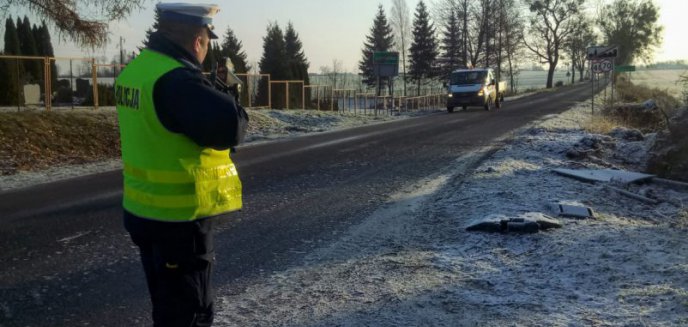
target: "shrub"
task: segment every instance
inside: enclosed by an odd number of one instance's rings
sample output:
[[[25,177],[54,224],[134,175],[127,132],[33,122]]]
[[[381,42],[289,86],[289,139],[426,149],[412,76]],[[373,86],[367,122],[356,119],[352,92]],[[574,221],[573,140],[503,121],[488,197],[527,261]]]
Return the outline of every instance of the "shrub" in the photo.
[[[688,110],[682,110],[670,120],[670,124],[668,131],[664,131],[658,134],[657,139],[651,151],[651,156],[648,165],[648,171],[663,177],[688,181]]]
[[[616,128],[625,125],[615,117],[604,115],[597,115],[582,127],[587,131],[594,134],[607,134]]]
[[[616,121],[625,126],[642,130],[644,132],[649,132],[660,131],[667,127],[667,123],[668,117],[676,113],[680,105],[680,101],[669,94],[667,91],[634,84],[620,77],[616,83],[615,87],[616,91],[616,99],[621,104],[607,105],[603,111],[606,116],[611,117]],[[648,100],[653,100],[656,105],[656,109],[644,109],[641,104]]]
[[[618,78],[616,84],[616,89],[619,101],[631,103],[641,103],[647,100],[652,99],[656,101],[658,107],[666,111],[667,115],[672,116],[677,112],[681,104],[679,100],[674,97],[667,91],[656,88],[651,88],[644,86],[634,84],[624,78]]]

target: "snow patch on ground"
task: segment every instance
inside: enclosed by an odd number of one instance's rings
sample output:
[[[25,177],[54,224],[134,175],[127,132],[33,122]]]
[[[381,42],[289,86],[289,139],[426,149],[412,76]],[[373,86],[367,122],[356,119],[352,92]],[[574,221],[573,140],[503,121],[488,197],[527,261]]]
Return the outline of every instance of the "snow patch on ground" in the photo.
[[[581,104],[561,115],[549,117],[521,131],[505,146],[467,176],[461,174],[482,155],[475,154],[457,159],[455,164],[422,180],[411,183],[358,226],[354,226],[337,241],[308,255],[301,264],[284,271],[275,271],[245,282],[249,285],[243,292],[219,289],[217,325],[222,326],[457,326],[475,325],[514,326],[680,326],[688,324],[688,244],[684,238],[688,229],[687,192],[655,184],[633,185],[628,190],[638,193],[653,194],[663,201],[658,205],[650,205],[607,190],[601,185],[585,183],[555,174],[551,170],[555,168],[596,168],[628,165],[616,151],[624,149],[629,141],[614,139],[614,149],[601,149],[596,160],[571,160],[566,157],[566,152],[588,135],[579,126],[591,118],[589,106]],[[597,213],[597,219],[581,220],[559,218],[563,228],[528,235],[494,234],[464,231],[471,222],[499,214],[510,218],[530,211],[553,215],[549,208],[552,201],[589,206]],[[646,151],[648,140],[635,144]]]
[[[53,182],[82,176],[121,169],[122,166],[120,158],[106,161],[92,163],[63,165],[51,167],[47,169],[38,171],[19,171],[17,174],[0,176],[0,192],[13,189],[33,186],[40,184]]]

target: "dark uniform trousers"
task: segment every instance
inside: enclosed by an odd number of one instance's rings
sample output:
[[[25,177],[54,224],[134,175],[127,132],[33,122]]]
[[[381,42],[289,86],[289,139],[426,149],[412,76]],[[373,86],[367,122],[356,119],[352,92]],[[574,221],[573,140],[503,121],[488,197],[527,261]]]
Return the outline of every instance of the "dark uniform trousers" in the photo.
[[[214,218],[208,218],[190,222],[162,222],[140,218],[124,212],[124,224],[133,241],[139,248],[153,307],[153,319],[155,327],[171,327],[212,326],[214,311],[213,304],[215,295],[211,286],[211,275],[214,262],[213,229]]]

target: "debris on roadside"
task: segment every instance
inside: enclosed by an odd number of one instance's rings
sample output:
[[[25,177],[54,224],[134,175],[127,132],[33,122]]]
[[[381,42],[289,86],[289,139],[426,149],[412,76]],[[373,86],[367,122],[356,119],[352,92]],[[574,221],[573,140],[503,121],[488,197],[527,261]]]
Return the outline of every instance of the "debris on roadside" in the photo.
[[[552,171],[561,175],[588,182],[617,182],[625,184],[646,181],[653,179],[654,175],[645,174],[627,171],[623,170],[607,169],[596,170],[584,169],[575,170],[571,169],[564,169],[558,168]]]
[[[660,178],[653,175],[614,169],[600,169],[596,170],[586,169],[568,169],[558,168],[551,170],[560,175],[568,177],[585,182],[596,183],[602,183],[603,188],[642,202],[653,205],[656,205],[666,201],[674,203],[671,199],[664,199],[659,196],[654,188],[646,187],[635,193],[630,190],[632,184],[637,184],[644,183],[647,185],[656,183],[661,187],[679,188],[688,189],[688,183]]]
[[[653,182],[666,185],[668,186],[681,188],[686,189],[688,189],[688,183],[677,181],[661,178],[656,177],[652,179]]]
[[[636,129],[632,129],[621,127],[617,127],[607,134],[616,139],[627,141],[645,141],[645,136],[642,132]]]
[[[650,204],[658,204],[662,202],[657,199],[653,199],[642,195],[637,194],[609,185],[604,185],[605,188],[613,191],[628,197],[644,202]]]
[[[586,135],[571,148],[566,153],[566,157],[570,159],[575,159],[579,160],[584,159],[591,159],[589,158],[597,159],[596,157],[601,155],[608,149],[617,147],[612,137],[605,135]]]
[[[595,218],[594,211],[589,207],[578,205],[572,204],[568,204],[557,202],[548,204],[550,209],[556,216],[568,218],[584,219],[588,219]]]
[[[487,232],[510,233],[516,233],[523,234],[536,233],[542,230],[547,230],[553,228],[561,228],[562,224],[555,219],[541,213],[533,212],[529,212],[516,217],[509,217],[502,215],[492,215],[481,221],[476,222],[466,227],[466,231],[480,231]]]

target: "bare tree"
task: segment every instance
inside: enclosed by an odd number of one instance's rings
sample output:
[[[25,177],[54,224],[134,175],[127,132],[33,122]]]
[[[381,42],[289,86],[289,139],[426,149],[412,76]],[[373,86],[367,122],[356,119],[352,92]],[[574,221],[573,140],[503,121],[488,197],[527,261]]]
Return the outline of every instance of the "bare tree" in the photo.
[[[575,29],[575,18],[581,10],[584,0],[525,0],[532,14],[529,32],[533,39],[529,42],[524,38],[526,47],[540,59],[540,62],[549,65],[546,86],[549,89],[553,86],[553,76],[560,59],[562,49],[565,47],[565,42],[572,34]]]
[[[140,9],[146,0],[0,0],[0,12],[10,13],[12,9],[27,10],[48,21],[53,23],[62,39],[70,39],[79,45],[94,48],[104,45],[107,41],[108,23],[125,18],[135,9]]]
[[[433,9],[434,16],[445,29],[452,29],[455,19],[460,39],[459,61],[462,65],[485,66],[494,66],[499,78],[503,69],[511,80],[512,91],[515,91],[515,84],[519,60],[516,59],[523,56],[523,31],[524,25],[522,11],[519,6],[521,2],[517,0],[438,0]]]
[[[584,77],[585,66],[587,61],[587,47],[588,47],[596,43],[597,38],[593,30],[592,21],[581,13],[576,19],[577,23],[574,31],[566,44],[568,49],[567,50],[572,62],[572,73],[571,80],[574,84],[576,76],[576,70],[578,70],[580,82]]]
[[[519,71],[518,67],[519,61],[516,59],[520,57],[523,51],[523,35],[524,23],[521,11],[517,9],[517,3],[513,0],[499,0],[501,4],[500,7],[500,15],[501,29],[503,36],[500,40],[501,47],[506,61],[506,65],[505,69],[509,79],[509,85],[512,92],[516,92],[517,78]]]
[[[393,4],[390,17],[390,23],[394,31],[395,43],[397,49],[400,53],[402,57],[402,62],[404,90],[402,95],[406,96],[407,92],[406,74],[407,74],[406,70],[407,66],[406,61],[406,55],[410,38],[411,38],[411,26],[410,11],[406,3],[406,0],[392,0]]]
[[[336,59],[332,59],[332,66],[321,66],[320,68],[321,74],[325,75],[333,89],[337,89],[339,84],[339,88],[344,88],[340,83],[343,77],[343,73],[342,62]]]
[[[492,10],[492,0],[480,0],[474,13],[476,23],[478,39],[478,43],[474,53],[474,62],[478,63],[482,54],[482,66],[488,67],[491,66],[491,61],[494,55],[492,47],[492,42],[494,38],[493,23],[494,18]]]

